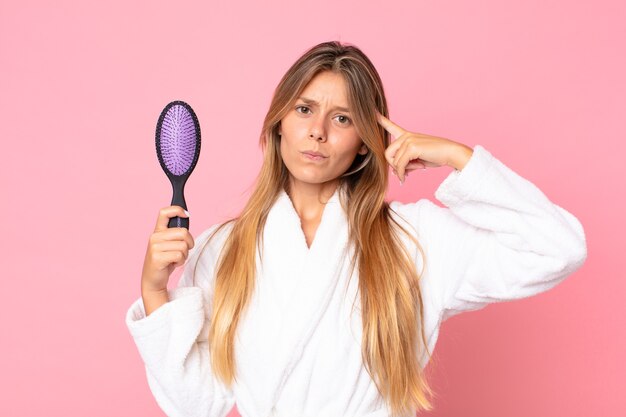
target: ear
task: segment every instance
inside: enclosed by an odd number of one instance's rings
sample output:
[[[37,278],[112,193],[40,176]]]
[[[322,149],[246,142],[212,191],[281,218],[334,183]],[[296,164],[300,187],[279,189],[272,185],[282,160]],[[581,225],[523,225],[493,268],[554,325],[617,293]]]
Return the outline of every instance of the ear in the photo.
[[[367,154],[368,150],[368,149],[365,144],[364,145],[363,143],[358,152],[360,155],[364,155]]]

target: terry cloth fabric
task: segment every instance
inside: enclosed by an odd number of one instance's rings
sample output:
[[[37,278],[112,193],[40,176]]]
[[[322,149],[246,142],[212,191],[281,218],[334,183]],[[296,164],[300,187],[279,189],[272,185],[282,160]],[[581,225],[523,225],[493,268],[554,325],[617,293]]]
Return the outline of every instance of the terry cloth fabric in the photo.
[[[176,288],[169,290],[169,301],[146,318],[141,296],[128,309],[126,323],[145,365],[148,384],[160,408],[170,417],[224,417],[236,403],[242,417],[386,417],[390,414],[361,360],[362,326],[358,293],[358,269],[348,281],[349,258],[347,218],[341,206],[338,189],[326,205],[312,245],[308,248],[298,215],[289,197],[283,190],[270,211],[264,231],[263,263],[257,255],[256,286],[247,312],[240,320],[236,342],[237,382],[229,389],[212,374],[207,343],[216,261],[232,225],[225,227],[209,243],[200,258],[199,253],[216,224],[198,236],[185,264],[183,274]],[[390,203],[394,217],[417,238],[425,253],[425,262],[410,239],[403,239],[416,262],[424,304],[424,320],[429,352],[433,353],[441,323],[455,314],[479,309],[489,304],[528,297],[551,289],[583,265],[588,254],[583,226],[573,214],[551,202],[536,186],[507,167],[483,147],[478,144],[465,167],[451,172],[437,188],[435,196],[445,207],[426,199],[406,204],[396,201]],[[428,359],[425,354],[418,359],[424,368]]]

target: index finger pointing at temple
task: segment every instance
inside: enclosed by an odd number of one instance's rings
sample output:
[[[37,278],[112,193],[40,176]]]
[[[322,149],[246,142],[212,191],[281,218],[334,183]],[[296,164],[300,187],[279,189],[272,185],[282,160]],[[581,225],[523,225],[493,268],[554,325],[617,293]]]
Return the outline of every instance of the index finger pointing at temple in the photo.
[[[405,131],[405,130],[384,116],[377,111],[377,118],[380,125],[388,132],[396,138],[402,135]]]

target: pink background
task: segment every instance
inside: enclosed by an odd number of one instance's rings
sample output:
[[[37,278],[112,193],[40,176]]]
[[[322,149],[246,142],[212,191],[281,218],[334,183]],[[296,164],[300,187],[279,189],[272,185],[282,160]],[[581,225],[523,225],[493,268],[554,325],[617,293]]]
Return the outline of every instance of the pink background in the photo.
[[[480,143],[511,168],[540,187],[552,201],[575,213],[586,229],[589,255],[586,264],[557,288],[537,296],[457,316],[443,325],[436,353],[440,364],[432,382],[439,393],[432,416],[626,416],[624,272],[624,187],[626,6],[624,1],[502,0],[254,2],[40,1],[0,2],[0,112],[4,160],[0,167],[3,225],[0,381],[0,415],[4,417],[66,416],[162,416],[147,386],[143,364],[123,321],[127,308],[140,294],[140,275],[147,242],[160,208],[170,204],[171,188],[155,157],[154,132],[159,112],[172,99],[190,102],[200,120],[203,136],[202,154],[185,192],[191,215],[191,232],[195,237],[208,226],[237,214],[252,187],[262,160],[257,137],[274,88],[282,75],[305,49],[327,39],[355,43],[373,60],[385,84],[392,119],[406,129],[444,137],[473,146]],[[402,188],[393,177],[388,198],[408,202],[430,197],[451,169],[441,168],[411,175]],[[169,284],[174,287],[181,273],[179,267]]]

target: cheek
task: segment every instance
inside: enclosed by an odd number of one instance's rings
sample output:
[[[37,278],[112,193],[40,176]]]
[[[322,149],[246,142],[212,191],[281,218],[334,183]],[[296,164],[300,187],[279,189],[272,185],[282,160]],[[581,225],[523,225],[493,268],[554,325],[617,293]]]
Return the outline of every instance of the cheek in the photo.
[[[300,138],[306,138],[305,133],[305,129],[297,123],[286,121],[282,124],[281,132],[282,130],[281,141],[281,149],[287,150],[289,149],[293,151],[293,149],[298,147],[298,143]]]
[[[354,134],[349,135],[344,135],[338,138],[336,145],[336,156],[343,161],[343,160],[347,160],[352,161],[358,152],[362,144],[360,138]]]
[[[290,135],[285,135],[285,133],[282,134],[280,145],[281,153],[286,156],[289,157],[295,152],[297,147]]]

